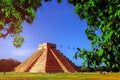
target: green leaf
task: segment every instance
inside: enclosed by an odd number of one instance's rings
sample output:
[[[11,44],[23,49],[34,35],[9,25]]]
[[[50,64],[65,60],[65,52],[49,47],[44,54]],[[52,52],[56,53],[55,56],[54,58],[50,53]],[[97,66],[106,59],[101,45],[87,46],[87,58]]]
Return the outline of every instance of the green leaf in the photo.
[[[102,61],[103,62],[107,61],[106,60],[103,56]]]
[[[93,64],[96,65],[96,61],[94,61]]]
[[[5,13],[6,17],[9,17],[10,13],[10,9],[8,8],[6,8]]]
[[[120,10],[117,10],[115,14],[116,18],[118,16],[119,18],[120,14]]]
[[[112,65],[112,68],[116,67],[115,66],[115,65],[116,64]]]
[[[110,59],[110,55],[108,53],[107,58],[109,61]]]
[[[102,56],[103,52],[103,49],[101,49],[98,51],[98,55],[99,57]]]
[[[96,5],[95,4],[93,0],[90,0],[91,7],[92,6]]]
[[[86,65],[88,61],[86,60],[81,64]]]
[[[2,21],[0,21],[0,25],[4,26],[6,24]]]
[[[104,40],[105,42],[108,41],[108,40],[111,36],[113,33],[113,31],[111,31],[103,37],[106,39]]]
[[[6,12],[5,11],[5,9],[1,9],[2,13]]]
[[[108,67],[110,66],[110,62],[108,61],[106,62]]]

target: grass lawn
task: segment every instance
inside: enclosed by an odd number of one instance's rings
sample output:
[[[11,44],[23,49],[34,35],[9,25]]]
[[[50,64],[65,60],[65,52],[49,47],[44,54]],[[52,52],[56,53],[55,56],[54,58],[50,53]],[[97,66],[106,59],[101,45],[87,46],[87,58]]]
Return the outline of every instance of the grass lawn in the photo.
[[[0,73],[0,80],[120,80],[120,73],[109,73],[105,75],[97,73],[54,73],[56,74],[50,73],[52,74],[48,73],[44,74],[40,73],[28,73],[26,72],[22,73],[8,72],[4,75],[3,73]]]

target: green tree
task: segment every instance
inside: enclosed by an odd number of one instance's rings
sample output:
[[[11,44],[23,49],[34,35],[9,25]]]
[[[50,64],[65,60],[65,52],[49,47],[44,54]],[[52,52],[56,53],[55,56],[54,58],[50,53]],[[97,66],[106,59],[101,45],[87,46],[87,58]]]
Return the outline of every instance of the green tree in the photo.
[[[0,0],[0,38],[5,38],[10,35],[10,37],[11,35],[14,39],[13,43],[15,47],[20,47],[24,41],[24,40],[23,36],[20,36],[20,34],[23,30],[22,22],[23,23],[25,21],[29,23],[30,25],[35,17],[36,17],[35,12],[40,5],[41,7],[41,0]]]
[[[93,54],[93,51],[88,51],[84,49],[81,49],[77,48],[78,51],[76,53],[74,57],[75,59],[80,58],[82,58],[84,60],[83,65],[83,66],[87,66],[89,68],[93,67],[100,66],[101,61],[100,60],[100,59],[97,54]]]
[[[42,2],[47,2],[52,0],[0,0],[0,38],[6,38],[8,36],[12,36],[14,40],[13,43],[15,47],[21,47],[21,46],[24,41],[24,37],[19,34],[22,32],[23,32],[23,28],[22,23],[25,21],[30,24],[32,24],[33,20],[36,16],[36,11],[42,4]],[[59,4],[61,1],[62,0],[58,0]]]
[[[116,66],[120,67],[120,0],[68,0],[69,2],[75,6],[75,11],[79,16],[81,20],[86,19],[86,20],[88,27],[85,32],[88,38],[91,42],[92,49],[82,56],[85,56],[89,54],[89,52],[93,52],[92,55],[92,56],[96,56],[99,57],[94,59],[95,63],[91,64],[92,65],[96,63],[98,58],[101,60],[99,60],[100,62],[98,63],[102,63],[104,62],[108,67],[112,68]],[[81,54],[80,50],[78,54]],[[81,57],[79,56],[78,56],[76,57]],[[93,59],[91,58],[90,58],[91,60]]]

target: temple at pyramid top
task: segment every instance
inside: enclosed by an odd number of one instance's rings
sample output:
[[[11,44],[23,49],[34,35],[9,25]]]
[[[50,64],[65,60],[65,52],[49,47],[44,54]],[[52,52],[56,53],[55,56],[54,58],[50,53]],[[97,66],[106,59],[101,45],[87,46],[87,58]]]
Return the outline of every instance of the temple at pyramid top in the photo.
[[[78,72],[78,67],[71,61],[58,50],[56,50],[56,45],[54,44],[48,43],[44,43],[40,45],[39,44],[38,50],[32,55],[27,59],[15,68],[15,72],[32,72],[36,73],[41,72],[39,73],[54,72]]]
[[[56,45],[55,44],[47,43],[42,43],[44,44],[40,44],[38,48],[38,49],[49,48],[47,47],[56,48]]]

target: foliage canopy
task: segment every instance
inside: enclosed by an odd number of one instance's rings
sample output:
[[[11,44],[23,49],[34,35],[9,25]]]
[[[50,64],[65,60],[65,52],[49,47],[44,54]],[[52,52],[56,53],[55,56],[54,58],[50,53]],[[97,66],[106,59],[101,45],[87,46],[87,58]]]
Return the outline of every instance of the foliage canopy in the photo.
[[[19,35],[21,34],[19,33],[23,32],[23,28],[22,23],[25,21],[30,24],[32,24],[33,20],[36,16],[36,11],[42,4],[42,2],[47,2],[52,0],[0,0],[0,38],[6,38],[8,36],[12,36],[14,40],[13,43],[15,47],[21,47],[21,45],[22,45],[24,41],[24,37]],[[58,0],[59,3],[62,0]]]
[[[13,43],[15,47],[20,47],[24,41],[24,40],[23,36],[20,36],[20,33],[23,32],[23,28],[22,23],[25,21],[31,24],[34,18],[36,17],[35,12],[40,5],[41,7],[42,2],[41,4],[41,0],[0,0],[0,38],[5,38],[10,35],[14,38],[14,39]]]
[[[75,11],[79,16],[81,20],[86,19],[88,27],[86,30],[86,34],[88,38],[91,42],[92,49],[90,51],[78,49],[78,53],[75,54],[76,58],[81,57],[84,59],[89,59],[90,61],[89,65],[99,65],[103,62],[109,67],[113,68],[111,67],[119,66],[120,68],[120,1],[118,0],[112,1],[114,0],[69,0],[69,3],[73,4],[75,7]]]

